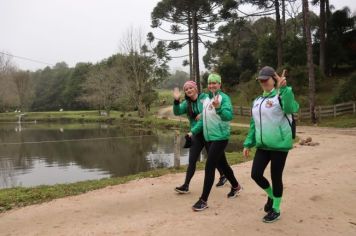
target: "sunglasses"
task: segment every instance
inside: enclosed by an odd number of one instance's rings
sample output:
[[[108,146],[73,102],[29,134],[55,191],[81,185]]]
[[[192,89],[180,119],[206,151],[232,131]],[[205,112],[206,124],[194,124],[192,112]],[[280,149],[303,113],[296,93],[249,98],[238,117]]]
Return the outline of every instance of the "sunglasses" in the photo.
[[[269,79],[265,80],[257,80],[261,83],[266,83]]]

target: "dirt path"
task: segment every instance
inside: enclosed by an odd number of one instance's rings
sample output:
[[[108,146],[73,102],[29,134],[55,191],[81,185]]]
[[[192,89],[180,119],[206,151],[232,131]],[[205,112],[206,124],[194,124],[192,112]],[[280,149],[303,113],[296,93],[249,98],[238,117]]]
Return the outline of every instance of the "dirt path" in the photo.
[[[303,137],[310,136],[321,145],[313,147],[297,145],[289,154],[285,170],[284,179],[285,190],[282,206],[282,219],[272,224],[261,223],[261,218],[264,214],[262,208],[265,201],[265,195],[250,178],[251,161],[233,167],[236,175],[245,189],[237,199],[227,199],[226,195],[229,190],[227,186],[219,189],[213,188],[209,200],[209,207],[206,211],[197,213],[192,211],[191,207],[199,197],[202,189],[203,175],[202,171],[197,172],[192,181],[190,194],[180,195],[174,193],[173,188],[183,182],[184,174],[174,174],[152,179],[142,179],[125,184],[94,191],[78,196],[63,198],[46,203],[27,207],[0,214],[0,235],[188,235],[327,235],[356,235],[356,129],[347,130],[337,129],[326,129],[310,127],[298,127],[299,134]]]

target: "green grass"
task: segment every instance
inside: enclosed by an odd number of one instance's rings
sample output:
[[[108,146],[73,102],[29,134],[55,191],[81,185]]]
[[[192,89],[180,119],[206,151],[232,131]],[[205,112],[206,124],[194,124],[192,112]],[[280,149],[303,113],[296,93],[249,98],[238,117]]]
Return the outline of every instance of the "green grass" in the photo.
[[[186,166],[181,166],[178,168],[171,168],[157,169],[123,177],[109,178],[97,180],[91,180],[68,184],[60,184],[49,186],[27,187],[29,188],[19,187],[0,190],[0,212],[2,212],[16,208],[50,201],[54,199],[62,198],[68,196],[72,196],[109,186],[116,185],[143,178],[153,178],[167,174],[184,172],[186,170]],[[228,162],[232,165],[240,163],[251,159],[254,153],[251,153],[250,158],[246,159],[243,157],[241,152],[235,152],[231,153],[227,153]],[[206,162],[197,162],[197,170],[203,170]]]
[[[250,124],[251,118],[252,117],[246,116],[234,115],[232,122],[237,123],[246,124]]]
[[[155,101],[152,105],[152,107],[162,106],[163,105],[173,105],[173,92],[172,90],[164,89],[159,89],[155,90],[158,92],[158,101]]]
[[[127,112],[122,112],[113,110],[110,112],[110,116],[100,116],[98,110],[93,110],[91,111],[65,111],[61,112],[57,111],[41,112],[23,112],[20,114],[25,114],[20,121],[25,122],[74,122],[80,123],[83,122],[110,122],[121,119],[127,117],[137,117],[137,111]],[[9,112],[4,113],[0,113],[0,122],[17,122],[19,113]],[[158,111],[159,107],[153,107],[148,114],[150,116]]]
[[[123,113],[115,111],[111,111],[110,116],[100,116],[98,111],[65,111],[61,112],[57,111],[51,112],[23,112],[20,114],[26,114],[22,117],[21,121],[26,122],[42,121],[49,122],[93,122],[108,121],[119,118]],[[6,113],[0,113],[0,121],[5,122],[14,122],[18,121],[18,117],[19,113],[10,112]]]
[[[354,115],[346,115],[333,118],[324,118],[320,121],[318,122],[318,126],[325,127],[345,128],[349,128],[356,127],[356,114],[352,114]],[[310,122],[312,121],[301,121],[303,122],[298,122],[298,125],[314,125]]]

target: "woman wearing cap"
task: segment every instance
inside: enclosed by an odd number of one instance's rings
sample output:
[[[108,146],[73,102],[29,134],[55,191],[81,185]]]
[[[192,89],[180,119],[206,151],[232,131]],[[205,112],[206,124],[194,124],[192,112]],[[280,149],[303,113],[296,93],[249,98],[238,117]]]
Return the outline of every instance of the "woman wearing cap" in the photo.
[[[252,106],[252,116],[249,131],[245,141],[243,153],[245,157],[249,157],[250,148],[257,147],[252,166],[251,177],[268,195],[268,200],[264,207],[264,211],[268,213],[263,217],[263,221],[267,223],[273,222],[279,219],[280,215],[280,206],[283,190],[282,175],[288,153],[293,145],[291,124],[292,120],[291,114],[297,112],[299,108],[299,104],[295,101],[293,92],[291,87],[286,86],[287,84],[283,71],[281,78],[272,67],[266,66],[261,69],[257,78],[263,90],[263,94],[255,99]],[[269,162],[271,162],[271,173],[272,187],[269,182],[263,175],[265,169]]]
[[[203,107],[202,118],[195,127],[191,129],[193,135],[203,130],[204,137],[207,143],[208,151],[208,157],[206,162],[204,183],[203,190],[201,197],[192,207],[194,211],[202,211],[208,207],[207,202],[214,181],[215,173],[215,168],[219,167],[223,172],[231,184],[231,190],[227,195],[228,198],[236,197],[242,189],[235,177],[233,171],[226,160],[225,151],[230,135],[230,122],[233,116],[231,101],[228,95],[227,95],[221,91],[221,77],[217,74],[214,73],[209,75],[208,80],[208,86],[209,92],[208,96],[203,99]]]
[[[199,94],[197,86],[194,81],[188,81],[184,84],[183,88],[185,95],[185,100],[180,104],[180,93],[178,88],[175,88],[173,94],[174,100],[173,111],[175,115],[187,114],[189,121],[191,130],[196,125],[200,118],[202,110],[202,105],[201,100],[205,98],[207,95],[203,93]],[[196,163],[204,146],[206,145],[202,131],[186,138],[191,139],[191,145],[189,151],[189,160],[186,175],[185,181],[183,185],[175,188],[178,193],[189,193],[189,185],[192,178],[195,172],[196,168]],[[220,180],[217,185],[217,187],[222,187],[225,183],[227,181],[223,173],[218,169],[220,173]]]

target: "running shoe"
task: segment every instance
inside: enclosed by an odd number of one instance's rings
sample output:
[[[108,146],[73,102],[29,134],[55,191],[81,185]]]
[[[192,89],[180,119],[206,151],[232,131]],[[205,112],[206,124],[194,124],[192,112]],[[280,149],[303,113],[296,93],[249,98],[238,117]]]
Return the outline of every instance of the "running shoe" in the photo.
[[[183,186],[177,187],[176,186],[175,191],[181,194],[184,194],[189,193],[189,187],[185,185],[181,185]]]
[[[199,199],[192,207],[193,210],[196,211],[202,211],[206,209],[207,208],[208,208],[207,202],[206,202],[201,199]]]
[[[263,217],[263,222],[267,223],[271,223],[277,221],[280,217],[280,213],[275,211],[272,207],[272,210],[267,213],[268,214]]]
[[[272,199],[268,197],[266,204],[264,206],[264,211],[267,213],[272,210],[273,203],[273,199]]]
[[[219,179],[218,184],[217,182],[216,187],[223,187],[227,181],[227,178],[225,176],[221,176]]]
[[[227,195],[228,198],[234,198],[238,196],[242,190],[243,188],[242,189],[241,185],[239,185],[235,188],[232,187],[231,190]]]

